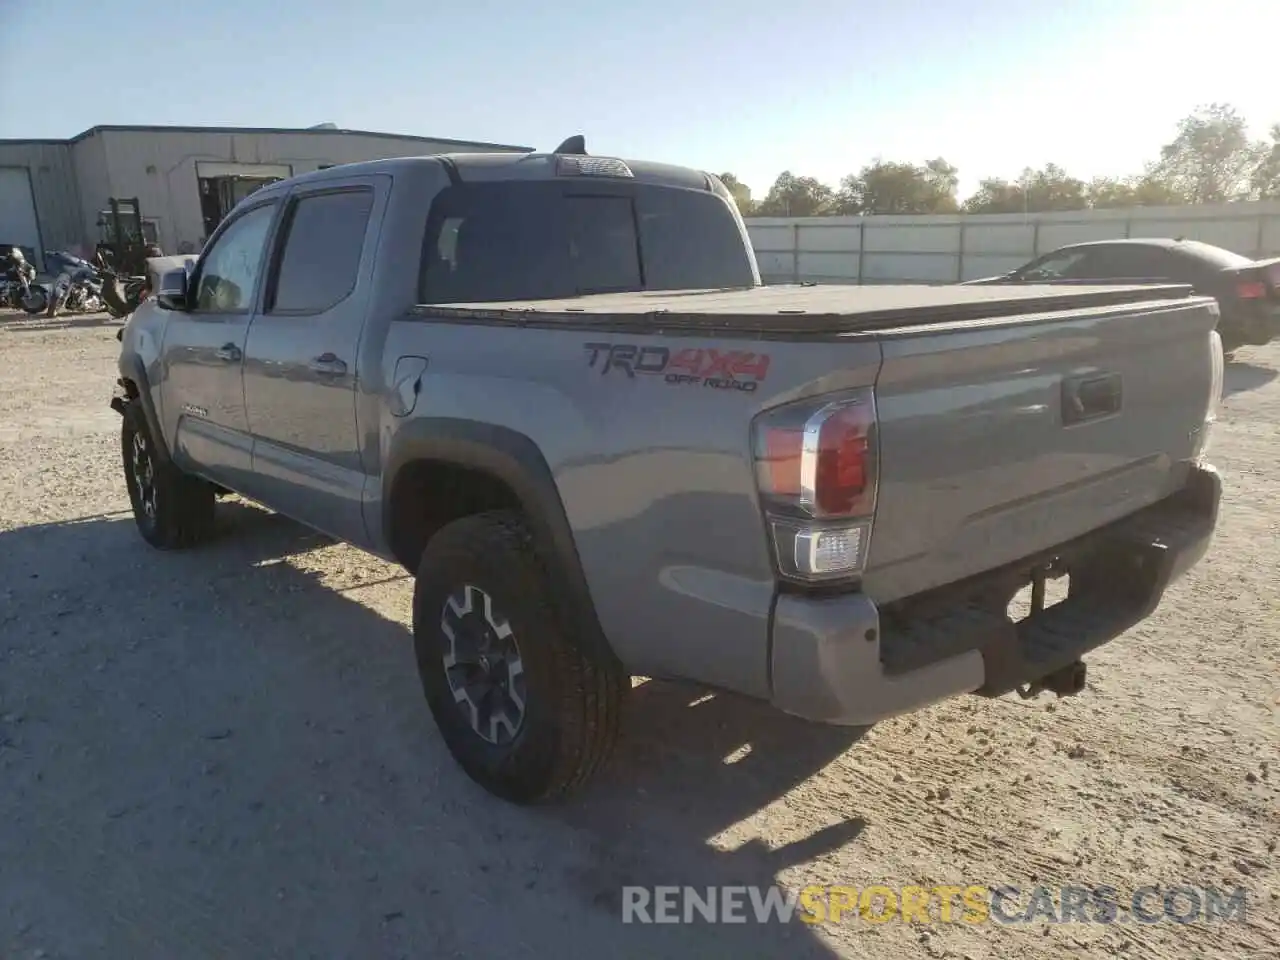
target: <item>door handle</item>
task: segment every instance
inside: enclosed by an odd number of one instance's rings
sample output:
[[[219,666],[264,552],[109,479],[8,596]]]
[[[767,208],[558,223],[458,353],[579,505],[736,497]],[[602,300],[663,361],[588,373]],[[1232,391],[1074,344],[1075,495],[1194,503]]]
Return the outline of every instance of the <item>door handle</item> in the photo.
[[[218,359],[229,362],[237,362],[242,359],[242,354],[239,348],[233,343],[226,343],[215,352]]]
[[[347,364],[331,352],[327,352],[311,360],[310,367],[314,372],[325,375],[341,375],[347,372]]]
[[[1062,384],[1062,418],[1065,426],[1112,415],[1120,411],[1123,397],[1122,377],[1116,373],[1094,373],[1065,379]]]

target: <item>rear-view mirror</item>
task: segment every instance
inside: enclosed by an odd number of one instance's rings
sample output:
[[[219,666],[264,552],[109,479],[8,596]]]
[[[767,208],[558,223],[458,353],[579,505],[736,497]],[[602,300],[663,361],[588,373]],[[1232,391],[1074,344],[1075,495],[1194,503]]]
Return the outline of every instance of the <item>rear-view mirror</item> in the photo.
[[[165,271],[161,276],[156,296],[157,302],[162,308],[170,310],[187,310],[188,273],[185,269]]]

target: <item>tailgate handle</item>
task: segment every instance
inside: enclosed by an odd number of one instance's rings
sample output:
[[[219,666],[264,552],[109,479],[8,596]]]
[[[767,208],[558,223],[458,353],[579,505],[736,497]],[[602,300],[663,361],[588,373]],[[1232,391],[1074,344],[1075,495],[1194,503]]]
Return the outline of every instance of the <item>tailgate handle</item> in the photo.
[[[1116,373],[1098,374],[1094,373],[1064,379],[1062,383],[1062,417],[1064,425],[1074,424],[1109,416],[1119,412],[1122,402],[1122,377]]]

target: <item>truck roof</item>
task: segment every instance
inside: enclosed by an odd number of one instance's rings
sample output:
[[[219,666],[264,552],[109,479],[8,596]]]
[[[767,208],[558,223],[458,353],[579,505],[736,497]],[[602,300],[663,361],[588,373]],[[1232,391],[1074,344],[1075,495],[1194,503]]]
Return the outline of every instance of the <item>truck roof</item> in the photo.
[[[375,174],[397,174],[444,162],[452,167],[463,181],[478,180],[538,179],[556,176],[554,164],[559,155],[552,153],[446,153],[411,157],[396,157],[339,165],[289,178],[284,184]],[[630,170],[636,181],[705,190],[711,189],[711,181],[705,172],[691,168],[655,162],[592,156],[593,160],[622,160]]]
[[[842,333],[950,321],[969,321],[1186,298],[1192,293],[1190,285],[1162,284],[1056,286],[1052,285],[982,286],[896,284],[892,285],[784,285],[734,289],[628,292],[522,302],[423,304],[418,312],[457,319],[547,326],[610,320],[616,325],[713,330],[785,335]]]

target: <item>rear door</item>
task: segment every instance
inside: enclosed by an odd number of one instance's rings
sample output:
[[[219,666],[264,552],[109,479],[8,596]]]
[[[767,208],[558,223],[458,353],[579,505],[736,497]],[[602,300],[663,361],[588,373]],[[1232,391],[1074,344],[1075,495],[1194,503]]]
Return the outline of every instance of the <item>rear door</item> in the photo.
[[[276,510],[349,542],[363,545],[368,539],[361,508],[365,476],[361,461],[356,420],[357,352],[365,320],[378,215],[385,200],[387,177],[363,177],[293,190],[288,199],[276,240],[262,310],[250,329],[245,349],[244,391],[253,443],[254,497]]]
[[[167,322],[161,363],[163,367],[162,399],[167,435],[174,438],[174,456],[183,466],[230,487],[248,493],[251,449],[241,376],[245,342],[262,283],[270,234],[280,205],[276,198],[237,211],[225,222],[198,263],[191,280],[190,310],[172,313]]]

